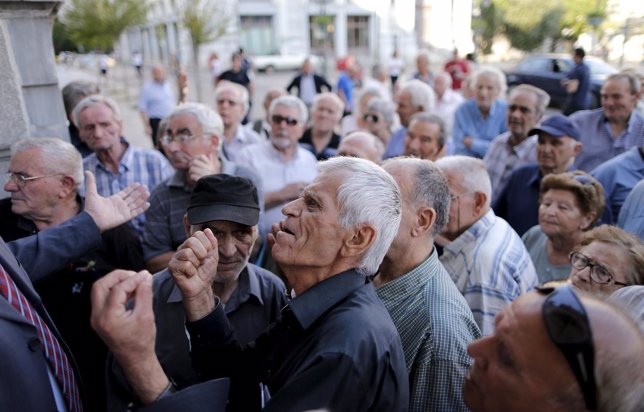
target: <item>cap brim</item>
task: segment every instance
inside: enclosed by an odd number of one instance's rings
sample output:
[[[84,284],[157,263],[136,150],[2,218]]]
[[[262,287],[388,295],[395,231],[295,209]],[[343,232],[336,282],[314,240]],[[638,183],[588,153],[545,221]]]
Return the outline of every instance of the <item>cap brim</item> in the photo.
[[[257,224],[259,219],[259,209],[250,207],[232,206],[218,206],[208,205],[210,206],[195,207],[188,209],[187,213],[189,223],[192,225],[201,224],[207,222],[220,220],[229,221],[249,226],[253,226]]]

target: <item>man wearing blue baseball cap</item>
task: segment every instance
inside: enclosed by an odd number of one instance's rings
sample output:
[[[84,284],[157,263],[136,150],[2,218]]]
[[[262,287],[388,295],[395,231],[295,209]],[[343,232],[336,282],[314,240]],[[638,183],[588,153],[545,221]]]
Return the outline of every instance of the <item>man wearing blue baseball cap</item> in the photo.
[[[561,173],[572,170],[575,157],[582,149],[582,145],[579,141],[580,135],[578,130],[568,117],[558,114],[545,119],[540,126],[530,131],[529,135],[538,134],[536,150],[537,164],[527,165],[514,171],[496,201],[492,206],[496,215],[505,219],[520,236],[533,226],[538,224],[538,215],[540,186],[542,178],[546,175],[553,173]]]

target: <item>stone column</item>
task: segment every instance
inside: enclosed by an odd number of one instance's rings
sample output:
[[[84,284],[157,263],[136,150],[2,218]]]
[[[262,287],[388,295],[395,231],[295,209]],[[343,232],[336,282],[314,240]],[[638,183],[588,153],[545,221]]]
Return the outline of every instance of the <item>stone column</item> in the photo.
[[[15,141],[29,137],[42,137],[47,136],[63,138],[69,140],[63,103],[56,72],[52,39],[52,25],[53,19],[63,1],[0,0],[0,97],[2,104],[0,117],[0,172],[7,171],[9,156],[9,148]]]

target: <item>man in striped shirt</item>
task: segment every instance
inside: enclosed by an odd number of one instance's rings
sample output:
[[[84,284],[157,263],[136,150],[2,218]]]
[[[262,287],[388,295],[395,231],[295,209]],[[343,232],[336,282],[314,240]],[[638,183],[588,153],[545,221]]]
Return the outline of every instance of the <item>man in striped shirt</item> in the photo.
[[[498,312],[520,295],[534,288],[537,284],[536,272],[530,257],[520,238],[506,221],[496,216],[490,207],[491,187],[490,180],[482,160],[461,156],[453,156],[437,160],[436,164],[445,174],[448,180],[451,200],[448,223],[442,233],[444,250],[440,260],[465,298],[483,335],[490,335],[494,330],[494,318]]]

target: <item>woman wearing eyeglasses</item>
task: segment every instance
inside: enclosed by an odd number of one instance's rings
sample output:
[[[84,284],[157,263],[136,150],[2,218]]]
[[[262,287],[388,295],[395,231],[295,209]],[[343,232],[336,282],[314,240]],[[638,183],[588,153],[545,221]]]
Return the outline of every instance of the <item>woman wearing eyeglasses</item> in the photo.
[[[577,171],[565,173],[547,175],[542,179],[538,217],[539,225],[533,227],[524,234],[522,239],[533,261],[540,283],[568,279],[571,268],[569,255],[580,244],[584,232],[591,229],[602,213],[604,206],[604,192],[601,184],[584,172]]]
[[[366,130],[380,139],[386,148],[392,134],[391,131],[395,116],[395,106],[392,102],[385,99],[377,98],[371,100],[367,105],[363,119]]]
[[[630,234],[615,226],[602,225],[584,234],[581,241],[581,247],[572,253],[570,258],[572,266],[570,274],[570,282],[577,288],[588,292],[600,298],[605,298],[622,287],[633,285],[644,285],[644,244],[639,237]]]

